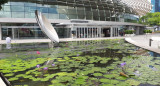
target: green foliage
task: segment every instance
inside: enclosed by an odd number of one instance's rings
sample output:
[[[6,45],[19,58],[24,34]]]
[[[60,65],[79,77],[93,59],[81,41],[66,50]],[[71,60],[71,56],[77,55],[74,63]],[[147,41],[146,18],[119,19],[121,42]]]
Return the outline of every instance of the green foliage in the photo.
[[[153,13],[149,13],[144,16],[143,16],[139,19],[139,23],[152,26],[155,25],[160,25],[160,12],[157,12]]]
[[[134,32],[134,30],[125,30],[125,32],[124,30],[125,34],[133,34]]]
[[[102,73],[95,73],[92,75],[97,76],[102,76]]]
[[[2,5],[8,2],[8,0],[0,0],[0,11],[2,9]]]
[[[142,32],[147,33],[152,33],[152,30],[145,30]]]

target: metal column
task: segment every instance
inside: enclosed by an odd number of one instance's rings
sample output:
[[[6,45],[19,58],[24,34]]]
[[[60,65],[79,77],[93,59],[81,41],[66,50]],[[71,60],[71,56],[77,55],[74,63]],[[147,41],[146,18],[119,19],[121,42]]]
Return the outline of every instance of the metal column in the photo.
[[[111,37],[113,37],[113,27],[111,27],[110,30]]]
[[[11,39],[15,39],[14,32],[14,28],[12,28],[12,36],[13,38]]]
[[[92,34],[91,38],[93,38],[93,28],[91,28]]]
[[[84,38],[86,38],[86,36],[85,29],[87,28],[84,28]]]
[[[0,40],[2,40],[2,32],[1,23],[0,26]]]
[[[79,39],[80,37],[80,33],[81,29],[79,28],[78,27],[79,31],[78,29],[79,35]]]
[[[87,30],[87,39],[88,37],[88,28],[86,28]]]

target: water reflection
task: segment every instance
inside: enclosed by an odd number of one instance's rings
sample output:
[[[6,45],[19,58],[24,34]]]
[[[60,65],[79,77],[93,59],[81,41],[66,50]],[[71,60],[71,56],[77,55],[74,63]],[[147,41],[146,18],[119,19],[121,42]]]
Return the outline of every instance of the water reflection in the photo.
[[[160,54],[150,51],[149,54],[154,57],[160,57]]]

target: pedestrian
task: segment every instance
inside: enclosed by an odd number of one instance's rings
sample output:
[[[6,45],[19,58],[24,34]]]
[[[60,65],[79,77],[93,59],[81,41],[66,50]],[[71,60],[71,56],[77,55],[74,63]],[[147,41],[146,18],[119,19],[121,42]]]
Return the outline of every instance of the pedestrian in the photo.
[[[11,37],[10,39],[9,35],[7,35],[6,40],[6,49],[11,49]]]

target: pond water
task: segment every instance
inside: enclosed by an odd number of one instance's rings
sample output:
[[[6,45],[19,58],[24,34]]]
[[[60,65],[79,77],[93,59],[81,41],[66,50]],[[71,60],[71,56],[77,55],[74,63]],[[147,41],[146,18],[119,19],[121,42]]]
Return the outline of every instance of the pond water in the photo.
[[[124,40],[114,39],[115,40],[80,41],[55,44],[53,48],[48,47],[48,43],[30,44],[25,44],[17,45],[19,44],[12,45],[12,50],[6,50],[4,45],[2,45],[1,53],[10,53],[9,57],[7,57],[0,59],[0,71],[6,76],[13,86],[19,85],[26,86],[92,86],[90,85],[97,86],[160,86],[160,59],[159,57],[160,55],[137,47],[131,44],[125,42]],[[126,65],[122,68],[120,64],[126,61]]]

